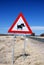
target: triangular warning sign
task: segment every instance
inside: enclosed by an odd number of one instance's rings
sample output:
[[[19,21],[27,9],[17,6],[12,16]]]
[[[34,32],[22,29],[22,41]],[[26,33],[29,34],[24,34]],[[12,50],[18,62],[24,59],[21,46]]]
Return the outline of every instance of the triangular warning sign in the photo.
[[[8,31],[10,33],[17,33],[21,34],[19,33],[24,34],[32,34],[32,30],[31,30],[29,25],[28,24],[26,20],[22,14],[21,12],[14,22]]]

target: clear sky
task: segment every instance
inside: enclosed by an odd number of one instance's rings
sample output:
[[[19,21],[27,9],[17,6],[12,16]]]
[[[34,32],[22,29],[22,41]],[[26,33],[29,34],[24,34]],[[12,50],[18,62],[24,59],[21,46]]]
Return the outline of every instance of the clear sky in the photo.
[[[27,21],[31,28],[33,32],[36,32],[34,33],[39,34],[44,33],[44,0],[0,0],[0,33],[8,33],[8,30],[13,23],[14,21],[17,17],[20,12],[22,12]]]

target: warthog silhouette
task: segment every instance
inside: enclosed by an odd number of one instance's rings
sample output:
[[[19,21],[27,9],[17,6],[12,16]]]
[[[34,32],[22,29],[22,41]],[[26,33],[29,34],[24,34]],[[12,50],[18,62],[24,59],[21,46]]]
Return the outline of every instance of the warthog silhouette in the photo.
[[[23,23],[19,25],[17,25],[17,29],[21,28],[19,29],[21,29],[26,26],[24,24],[24,23]]]

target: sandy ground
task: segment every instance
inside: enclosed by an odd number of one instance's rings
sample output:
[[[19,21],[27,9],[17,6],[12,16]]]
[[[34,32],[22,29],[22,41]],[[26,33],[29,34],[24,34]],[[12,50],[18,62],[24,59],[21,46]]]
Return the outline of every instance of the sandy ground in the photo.
[[[12,61],[14,60],[14,65],[44,65],[44,43],[42,42],[37,41],[29,38],[21,37],[17,36],[15,39],[14,36],[0,36],[0,65],[12,65],[13,64]],[[25,48],[25,53],[26,55],[24,57],[24,46]],[[14,52],[14,54],[13,54],[13,50]],[[13,59],[13,55],[14,55],[14,57]],[[24,45],[25,42],[25,47]],[[14,50],[13,49],[14,47]]]

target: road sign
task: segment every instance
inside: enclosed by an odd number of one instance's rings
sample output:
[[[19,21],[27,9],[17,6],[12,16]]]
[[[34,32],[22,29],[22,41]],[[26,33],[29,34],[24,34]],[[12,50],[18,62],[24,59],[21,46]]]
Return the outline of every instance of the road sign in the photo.
[[[12,25],[8,31],[10,33],[18,33],[21,34],[19,33],[24,34],[32,34],[32,31],[30,27],[27,22],[22,13],[20,13]]]
[[[10,33],[14,33],[25,34],[23,35],[28,34],[32,34],[32,31],[30,27],[27,22],[22,13],[20,13],[12,25],[8,31]],[[12,64],[14,65],[14,44],[11,46],[13,46],[12,49]],[[24,40],[24,56],[25,54],[25,38]],[[25,55],[24,58],[25,60]]]

